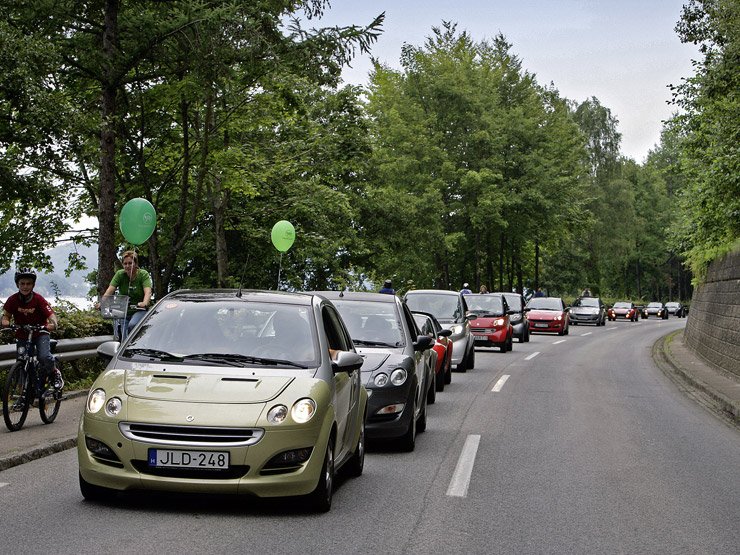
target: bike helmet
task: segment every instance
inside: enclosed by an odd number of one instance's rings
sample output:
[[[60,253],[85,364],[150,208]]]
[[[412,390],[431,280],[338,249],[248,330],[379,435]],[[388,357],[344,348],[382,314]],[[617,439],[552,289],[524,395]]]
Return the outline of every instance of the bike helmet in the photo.
[[[15,281],[16,287],[20,279],[24,278],[28,278],[32,279],[35,284],[37,276],[34,270],[30,268],[22,268],[16,270],[15,277]]]

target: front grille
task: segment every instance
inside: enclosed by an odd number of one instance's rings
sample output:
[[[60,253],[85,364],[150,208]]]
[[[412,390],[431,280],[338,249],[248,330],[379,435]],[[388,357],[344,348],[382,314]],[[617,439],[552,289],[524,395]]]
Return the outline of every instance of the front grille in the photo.
[[[223,470],[218,469],[214,469],[150,467],[146,461],[138,460],[132,460],[131,464],[137,471],[143,474],[172,478],[189,479],[197,479],[220,480],[237,479],[246,475],[251,468],[247,465],[235,465]]]
[[[123,436],[131,440],[163,445],[211,447],[242,447],[256,444],[264,434],[264,428],[239,428],[187,426],[148,424],[121,422],[119,428]]]

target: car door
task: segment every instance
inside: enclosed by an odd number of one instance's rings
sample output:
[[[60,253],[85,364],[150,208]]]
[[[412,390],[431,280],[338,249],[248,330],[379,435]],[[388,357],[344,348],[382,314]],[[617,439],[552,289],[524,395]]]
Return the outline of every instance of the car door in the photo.
[[[426,394],[433,376],[434,369],[431,365],[431,356],[432,349],[427,349],[423,351],[415,351],[413,345],[418,339],[419,331],[415,321],[407,305],[403,302],[401,305],[403,318],[405,324],[407,339],[407,348],[411,351],[414,358],[415,368],[419,383],[419,388],[417,392],[417,406],[419,410],[426,404]]]
[[[335,396],[334,400],[337,428],[337,435],[336,458],[341,459],[347,451],[354,447],[349,440],[355,435],[362,415],[357,415],[361,384],[360,371],[358,368],[351,373],[343,372],[337,372],[333,374]],[[353,346],[351,340],[341,319],[336,310],[333,306],[327,304],[322,307],[322,314],[323,324],[330,350],[353,351]]]

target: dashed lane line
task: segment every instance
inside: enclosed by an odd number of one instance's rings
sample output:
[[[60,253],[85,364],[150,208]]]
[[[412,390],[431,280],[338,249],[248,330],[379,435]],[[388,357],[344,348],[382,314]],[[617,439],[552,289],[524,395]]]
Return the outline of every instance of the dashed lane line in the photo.
[[[592,334],[594,332],[588,332],[581,334],[581,336],[587,336]]]
[[[553,345],[557,345],[558,344],[563,343],[567,340],[563,339],[558,341],[557,341],[553,343]]]
[[[447,491],[447,496],[458,497],[466,497],[478,448],[480,441],[480,435],[470,434],[467,437]]]
[[[540,354],[540,352],[535,352],[526,357],[525,358],[524,360],[530,360],[534,358]]]
[[[496,383],[492,389],[492,392],[500,392],[506,382],[510,376],[511,375],[503,375]]]

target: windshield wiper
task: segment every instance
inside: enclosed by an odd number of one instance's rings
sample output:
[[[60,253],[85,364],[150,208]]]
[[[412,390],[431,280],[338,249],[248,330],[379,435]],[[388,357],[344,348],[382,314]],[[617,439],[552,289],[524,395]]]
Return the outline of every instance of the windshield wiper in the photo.
[[[139,355],[146,356],[152,359],[181,362],[183,359],[181,356],[175,355],[165,351],[147,348],[128,348],[123,351],[122,355],[126,356],[129,355]]]
[[[307,370],[308,366],[304,365],[288,360],[249,356],[240,354],[218,353],[200,353],[196,354],[185,355],[183,359],[190,360],[199,360],[218,363],[222,363],[230,365],[243,367],[247,364],[274,365],[285,365]]]
[[[393,344],[387,342],[358,339],[353,338],[352,340],[356,345],[375,346],[396,347],[401,346],[397,343]]]

